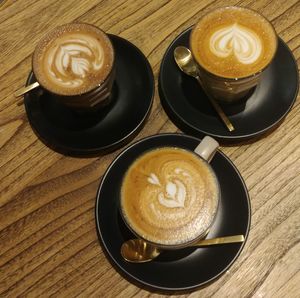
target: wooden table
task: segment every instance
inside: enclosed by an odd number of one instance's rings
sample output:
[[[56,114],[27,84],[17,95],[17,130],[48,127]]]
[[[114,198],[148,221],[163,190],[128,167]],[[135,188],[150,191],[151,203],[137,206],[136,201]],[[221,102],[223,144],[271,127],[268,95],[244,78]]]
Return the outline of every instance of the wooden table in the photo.
[[[30,127],[23,105],[18,105],[12,93],[23,85],[31,68],[31,54],[37,42],[45,32],[61,24],[74,21],[82,21],[97,25],[106,31],[120,36],[135,44],[147,57],[154,71],[156,86],[161,59],[170,42],[181,32],[190,26],[207,11],[220,6],[237,4],[258,10],[271,20],[281,38],[289,45],[299,65],[300,53],[300,4],[299,0],[257,1],[162,0],[115,0],[63,1],[45,0],[11,1],[1,2],[0,13],[0,84],[1,88],[0,109],[0,297],[30,296],[44,296],[121,297],[159,297],[163,293],[151,293],[130,283],[119,275],[106,258],[99,244],[95,228],[94,209],[96,191],[103,173],[121,149],[109,154],[93,158],[70,158],[52,151],[39,140]],[[180,293],[185,297],[299,297],[300,293],[300,223],[300,157],[300,108],[299,97],[282,125],[270,134],[255,142],[220,148],[234,162],[244,178],[251,197],[252,219],[250,234],[244,249],[229,271],[209,286],[189,293]],[[162,108],[156,87],[154,103],[147,124],[134,140],[161,132],[180,132],[167,116]]]

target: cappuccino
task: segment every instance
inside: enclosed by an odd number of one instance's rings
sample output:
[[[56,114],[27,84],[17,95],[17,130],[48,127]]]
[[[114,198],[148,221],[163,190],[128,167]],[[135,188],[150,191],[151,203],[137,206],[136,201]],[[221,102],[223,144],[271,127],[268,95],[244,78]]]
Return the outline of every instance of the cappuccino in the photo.
[[[277,37],[273,27],[264,17],[254,11],[240,7],[224,7],[216,10],[206,15],[195,25],[190,38],[190,46],[195,59],[202,68],[214,75],[226,78],[244,78],[256,74],[265,68],[271,61],[275,53],[277,46]]]
[[[33,59],[33,71],[40,85],[49,91],[57,95],[68,96],[80,95],[88,92],[103,84],[112,71],[114,60],[114,53],[112,45],[108,37],[103,31],[96,27],[88,24],[80,23],[71,23],[56,28],[45,36],[38,44],[34,52]]]
[[[145,153],[132,164],[127,171],[124,177],[121,189],[121,212],[129,228],[139,236],[150,242],[163,246],[177,246],[184,245],[201,237],[205,236],[215,217],[218,205],[219,197],[219,188],[216,176],[208,164],[194,153],[183,149],[170,147],[162,147]]]

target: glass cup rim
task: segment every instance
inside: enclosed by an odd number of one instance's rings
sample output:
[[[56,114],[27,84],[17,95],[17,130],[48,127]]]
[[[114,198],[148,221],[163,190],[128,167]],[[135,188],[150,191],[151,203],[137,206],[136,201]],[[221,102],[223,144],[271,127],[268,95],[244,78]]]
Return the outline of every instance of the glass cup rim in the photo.
[[[200,18],[198,20],[191,28],[192,29],[189,38],[189,45],[192,45],[191,44],[192,36],[195,29],[197,25],[204,16],[208,15],[217,11],[223,10],[226,9],[239,9],[249,11],[260,16],[262,18],[270,25],[274,34],[275,40],[275,48],[272,56],[269,61],[263,68],[256,72],[248,75],[247,76],[235,77],[227,77],[219,75],[213,73],[208,70],[198,62],[192,51],[192,47],[190,46],[191,50],[191,52],[195,60],[195,61],[200,68],[208,74],[212,76],[221,80],[223,79],[234,82],[246,79],[249,79],[254,77],[262,73],[272,62],[276,54],[278,47],[278,36],[275,29],[274,25],[263,15],[257,11],[253,9],[240,6],[236,6],[232,5],[233,6],[227,6],[221,7],[214,9],[212,9],[206,13]]]
[[[159,146],[144,151],[130,163],[123,175],[119,195],[119,212],[123,221],[128,229],[139,239],[141,239],[147,243],[161,249],[170,250],[174,250],[184,248],[189,246],[206,237],[211,227],[215,221],[219,209],[221,197],[221,189],[219,181],[215,172],[209,162],[192,150],[187,148],[182,148],[177,146],[167,145]],[[121,189],[123,184],[124,179],[129,169],[134,162],[140,157],[147,153],[159,149],[163,148],[177,148],[181,150],[187,151],[189,153],[202,160],[209,169],[210,173],[213,175],[215,184],[217,188],[217,202],[212,219],[206,230],[205,230],[200,234],[193,239],[186,242],[174,244],[164,244],[151,241],[142,236],[134,230],[128,221],[124,213],[123,213]]]
[[[94,91],[102,85],[107,81],[109,80],[115,69],[115,50],[111,40],[108,34],[103,30],[95,25],[89,23],[83,22],[72,22],[70,23],[66,23],[55,27],[42,36],[37,43],[33,52],[31,62],[32,70],[36,80],[42,88],[51,93],[57,96],[69,98],[79,96],[83,96],[89,93]],[[34,58],[37,53],[38,48],[41,43],[46,40],[49,35],[58,30],[62,28],[70,26],[74,26],[72,25],[84,25],[89,27],[93,27],[96,31],[100,31],[108,40],[110,43],[112,51],[112,66],[110,70],[104,80],[102,80],[96,85],[84,92],[75,94],[64,94],[56,92],[46,87],[36,74],[35,63],[34,64],[35,59]]]

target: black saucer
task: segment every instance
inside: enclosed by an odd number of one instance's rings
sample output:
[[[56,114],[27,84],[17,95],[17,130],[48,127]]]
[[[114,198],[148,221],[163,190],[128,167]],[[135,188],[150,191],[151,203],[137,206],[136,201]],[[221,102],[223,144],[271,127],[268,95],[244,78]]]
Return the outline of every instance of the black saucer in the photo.
[[[141,129],[150,111],[153,102],[154,86],[154,79],[152,70],[148,61],[141,51],[135,46],[128,41],[114,35],[110,35],[116,54],[116,78],[113,87],[112,96],[110,104],[97,112],[88,114],[80,114],[71,109],[66,107],[54,100],[51,94],[39,88],[25,95],[24,99],[27,114],[30,124],[37,135],[47,146],[60,153],[73,156],[92,156],[101,153],[105,153],[114,150],[130,141]],[[36,80],[31,72],[26,84],[30,84]]]
[[[141,264],[131,264],[123,260],[120,254],[120,248],[123,242],[134,237],[124,223],[119,212],[119,197],[122,178],[126,170],[133,160],[147,150],[161,146],[175,146],[193,150],[201,140],[194,137],[181,134],[162,134],[149,137],[139,141],[125,149],[111,164],[104,175],[100,184],[97,195],[95,212],[97,231],[104,249],[112,263],[120,273],[131,281],[150,289],[168,290],[172,291],[179,290],[190,290],[207,284],[216,279],[232,265],[245,245],[238,243],[206,248],[189,248],[173,251],[165,252],[152,262]],[[246,239],[249,231],[251,213],[248,192],[243,180],[235,166],[222,152],[218,151],[213,159],[211,164],[216,173],[220,183],[222,196],[216,220],[208,235],[208,238],[230,235],[243,234]]]
[[[159,82],[159,92],[162,104],[166,112],[172,121],[184,132],[200,137],[207,135],[212,136],[224,142],[238,142],[259,136],[277,127],[291,109],[296,99],[299,85],[297,65],[292,53],[286,44],[279,38],[278,50],[272,63],[264,73],[261,81],[258,86],[251,91],[248,96],[237,103],[233,104],[222,104],[223,109],[235,127],[235,131],[229,132],[219,118],[211,106],[208,99],[196,80],[186,75],[180,71],[174,60],[173,55],[174,49],[180,45],[189,46],[189,38],[191,27],[178,36],[171,44],[168,48],[163,58],[160,69]]]

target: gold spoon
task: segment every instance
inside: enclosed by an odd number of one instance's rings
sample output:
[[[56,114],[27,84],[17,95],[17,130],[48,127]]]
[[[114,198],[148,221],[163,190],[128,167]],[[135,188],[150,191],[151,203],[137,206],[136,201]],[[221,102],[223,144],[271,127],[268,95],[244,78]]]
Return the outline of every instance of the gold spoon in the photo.
[[[21,88],[14,92],[14,96],[17,97],[19,97],[36,88],[40,86],[38,82],[35,82],[31,84],[30,85],[21,87]],[[24,101],[23,100],[19,100],[17,103],[18,106],[22,106],[20,105],[24,104]]]
[[[151,261],[157,257],[161,254],[162,250],[148,243],[141,239],[132,239],[123,243],[121,247],[121,254],[124,259],[129,262],[136,263],[142,263]],[[244,235],[236,235],[234,236],[230,236],[208,239],[204,239],[197,242],[188,247],[197,247],[223,244],[234,243],[239,243],[244,241]]]
[[[22,87],[16,91],[15,90],[14,96],[17,97],[18,97],[38,87],[39,85],[39,83],[37,82],[35,82],[27,86]]]
[[[201,82],[201,80],[198,73],[198,67],[192,56],[191,51],[187,48],[183,46],[179,46],[175,48],[174,53],[174,58],[178,66],[184,73],[197,79],[197,80],[200,84],[204,90],[210,101],[212,105],[218,114],[221,119],[224,123],[229,131],[233,131],[234,129],[233,125],[232,124],[219,105],[216,101],[207,91],[205,87]]]

